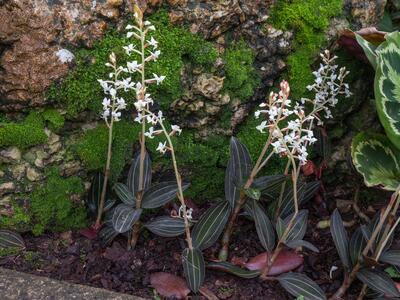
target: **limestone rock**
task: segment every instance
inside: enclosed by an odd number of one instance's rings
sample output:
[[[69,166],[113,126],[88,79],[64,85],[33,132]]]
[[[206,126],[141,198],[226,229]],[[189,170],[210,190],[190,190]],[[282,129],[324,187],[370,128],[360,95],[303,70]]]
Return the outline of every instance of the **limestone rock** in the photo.
[[[375,27],[380,21],[383,16],[385,8],[387,1],[385,0],[350,0],[351,10],[351,15],[354,20],[358,26],[358,27],[362,28],[367,27]]]
[[[0,161],[7,163],[19,162],[21,159],[21,151],[16,147],[11,147],[0,151]]]
[[[0,185],[0,195],[1,195],[15,191],[16,187],[14,182],[6,182],[1,184]]]
[[[29,179],[27,180],[34,182],[32,181],[37,181],[41,178],[41,174],[37,171],[38,170],[32,167],[28,167],[27,169],[26,176]]]

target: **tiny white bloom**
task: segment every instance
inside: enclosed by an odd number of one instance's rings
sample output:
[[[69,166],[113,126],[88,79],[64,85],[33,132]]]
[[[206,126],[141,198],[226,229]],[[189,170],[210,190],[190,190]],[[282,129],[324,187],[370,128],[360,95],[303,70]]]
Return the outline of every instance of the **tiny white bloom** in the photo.
[[[158,76],[157,74],[153,73],[154,79],[155,80],[157,85],[158,85],[163,82],[163,80],[167,77],[163,76]]]
[[[150,45],[155,49],[157,48],[158,44],[158,43],[152,36],[151,39],[147,41],[149,45]]]
[[[165,153],[167,149],[166,144],[166,142],[162,143],[163,142],[159,142],[159,144],[156,150],[157,151],[158,151],[163,154]]]
[[[183,130],[179,127],[181,126],[175,125],[171,125],[172,132],[175,132],[179,134],[177,135],[180,135],[182,131]]]

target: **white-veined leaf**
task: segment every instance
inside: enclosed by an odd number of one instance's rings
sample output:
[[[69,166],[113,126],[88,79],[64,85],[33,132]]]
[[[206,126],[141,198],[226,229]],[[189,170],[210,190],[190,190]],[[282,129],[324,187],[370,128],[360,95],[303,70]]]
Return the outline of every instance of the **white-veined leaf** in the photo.
[[[182,261],[185,277],[187,281],[189,287],[192,291],[196,293],[199,289],[203,283],[205,276],[205,264],[204,259],[202,253],[199,249],[194,248],[192,249],[186,248],[182,254]]]
[[[349,249],[349,243],[347,233],[345,230],[342,219],[338,210],[336,208],[330,219],[330,229],[332,237],[341,260],[346,269],[349,270],[351,269],[351,263]]]
[[[236,137],[232,137],[230,143],[230,150],[232,165],[234,172],[234,178],[233,182],[239,187],[243,186],[247,180],[251,172],[252,164],[249,152],[246,146],[240,142]]]
[[[289,273],[283,274],[276,278],[284,289],[292,295],[296,297],[303,296],[305,300],[325,300],[326,296],[318,285],[313,281],[306,276],[302,274],[298,273],[294,273]]]
[[[361,254],[366,245],[366,241],[364,235],[363,235],[361,227],[357,229],[356,229],[352,235],[349,244],[350,257],[353,265],[354,265],[358,262],[361,257]]]
[[[230,264],[232,263],[222,261],[220,262],[210,262],[207,264],[207,268],[215,270],[223,271],[224,272],[229,273],[242,278],[249,279],[258,277],[261,273],[260,271],[256,270],[249,270]]]
[[[400,267],[400,250],[389,250],[387,251],[382,253],[379,259],[379,261],[390,264],[395,266]]]
[[[400,293],[397,289],[393,281],[388,274],[382,271],[374,269],[369,269],[365,268],[360,270],[357,274],[357,278],[365,284],[370,288],[378,292],[381,292],[390,297],[400,297]]]
[[[273,251],[275,244],[275,231],[273,226],[269,218],[262,207],[254,200],[250,199],[247,201],[251,201],[252,214],[254,218],[257,233],[260,241],[263,247],[269,252]]]
[[[114,190],[117,195],[122,202],[126,204],[131,206],[135,206],[136,202],[135,201],[135,197],[133,193],[129,190],[128,186],[122,183],[116,183],[114,186]]]
[[[224,184],[225,192],[225,197],[226,199],[230,204],[232,208],[234,207],[240,196],[240,191],[236,186],[234,182],[235,173],[234,171],[233,162],[231,158],[228,162],[227,168],[225,172],[225,180]]]
[[[175,237],[181,235],[185,232],[185,224],[183,219],[181,218],[174,218],[167,216],[161,216],[149,222],[144,225],[148,230],[157,235],[164,237]]]
[[[0,248],[25,248],[25,244],[23,239],[19,233],[9,230],[0,230]]]
[[[143,196],[142,201],[142,208],[150,209],[151,208],[157,208],[162,206],[174,199],[177,195],[178,190],[178,186],[175,181],[170,181],[166,182],[163,182],[155,185],[146,190]],[[182,185],[182,190],[185,190],[191,185],[187,183]]]
[[[131,163],[131,167],[130,167],[127,180],[127,185],[132,194],[136,196],[137,193],[141,190],[139,186],[140,180],[140,150],[135,155]],[[145,151],[143,163],[143,186],[142,190],[145,191],[150,187],[152,178],[151,161],[149,154]]]
[[[195,225],[192,232],[192,239],[194,247],[195,247],[201,250],[205,249],[209,247],[215,243],[221,234],[227,222],[231,212],[231,208],[228,202],[222,202],[210,208],[205,212],[203,214]]]
[[[113,227],[118,233],[122,233],[126,232],[131,229],[134,224],[139,220],[142,210],[143,209],[134,209],[132,206],[124,204],[120,204],[113,210],[112,223]]]

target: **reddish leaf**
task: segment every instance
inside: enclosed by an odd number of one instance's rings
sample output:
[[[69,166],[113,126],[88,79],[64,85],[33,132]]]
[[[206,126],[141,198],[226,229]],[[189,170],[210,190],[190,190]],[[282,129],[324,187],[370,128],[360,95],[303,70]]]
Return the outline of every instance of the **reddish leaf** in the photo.
[[[110,260],[114,262],[120,262],[129,261],[131,252],[128,251],[124,248],[117,242],[114,242],[111,247],[106,248],[106,249],[103,254],[103,257]]]
[[[158,272],[150,275],[150,282],[151,284],[161,296],[169,298],[173,298],[182,299],[186,297],[190,292],[190,290],[187,285],[185,280],[180,277],[164,272]]]
[[[348,29],[342,31],[338,43],[346,49],[352,55],[366,63],[370,63],[365,55],[363,50],[356,40],[354,32]],[[379,31],[374,27],[370,27],[368,28],[364,28],[356,32],[356,33],[360,35],[369,42],[377,46],[382,43],[385,39],[386,32]]]
[[[309,176],[316,173],[316,168],[315,164],[311,161],[309,159],[306,164],[301,167],[301,169],[303,173],[305,176]]]
[[[400,291],[400,283],[399,282],[395,282],[395,285],[398,291]]]
[[[279,254],[277,258],[269,271],[268,275],[273,276],[288,272],[297,268],[302,265],[304,260],[302,256],[299,255],[293,251],[287,250],[282,250]],[[266,267],[267,260],[270,253],[264,252],[249,260],[249,262],[245,266],[250,270],[261,270]]]
[[[232,264],[237,266],[244,267],[246,266],[246,259],[242,257],[234,256],[233,256],[230,261]]]
[[[94,225],[88,228],[82,229],[79,232],[80,234],[90,240],[93,240],[97,238],[97,235],[100,228],[96,228]]]

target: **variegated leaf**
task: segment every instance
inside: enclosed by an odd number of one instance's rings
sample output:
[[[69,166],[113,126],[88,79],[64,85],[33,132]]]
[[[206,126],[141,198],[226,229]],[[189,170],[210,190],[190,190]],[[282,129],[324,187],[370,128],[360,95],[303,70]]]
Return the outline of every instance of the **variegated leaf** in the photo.
[[[104,181],[104,176],[100,171],[93,176],[91,183],[91,186],[87,196],[86,201],[85,201],[88,212],[91,216],[96,217],[98,212],[98,209],[101,197]],[[106,199],[108,199],[109,195],[109,188],[107,184],[106,195]]]
[[[122,233],[126,232],[131,229],[134,224],[139,220],[142,210],[143,209],[136,209],[132,208],[132,206],[124,204],[120,204],[114,209],[113,213],[112,222],[113,227],[118,233]]]
[[[23,239],[19,233],[9,230],[0,230],[0,249],[3,248],[25,248],[25,244]]]
[[[182,254],[182,261],[185,277],[189,287],[193,292],[197,293],[199,289],[203,283],[205,276],[205,264],[202,252],[198,249],[194,248],[192,249],[186,248]]]
[[[351,269],[351,263],[349,249],[349,243],[347,233],[345,230],[342,219],[338,210],[336,208],[331,217],[330,222],[330,228],[331,234],[337,250],[340,258],[344,266],[349,270]]]
[[[129,190],[128,186],[122,183],[116,183],[114,186],[114,190],[117,195],[122,202],[133,207],[134,207],[136,203],[134,194]]]
[[[398,150],[394,148],[388,139],[384,135],[360,133],[353,139],[351,149],[353,163],[358,172],[364,177],[364,181],[367,186],[380,186],[387,190],[395,191],[400,183],[400,154]]]
[[[146,150],[145,153],[143,163],[143,182],[142,184],[143,188],[139,188],[140,180],[140,150],[135,155],[132,161],[131,166],[129,170],[127,181],[127,185],[132,194],[136,196],[137,193],[141,190],[145,191],[150,187],[152,178],[152,171],[151,160],[149,155]]]
[[[294,240],[287,242],[284,244],[290,248],[295,249],[299,247],[303,247],[308,249],[314,252],[319,253],[319,250],[314,245],[307,241],[303,240]]]
[[[293,223],[292,228],[289,232],[287,237],[286,238],[286,242],[289,242],[295,240],[302,240],[306,232],[307,227],[308,215],[308,210],[300,210],[297,215]],[[291,219],[293,218],[294,214],[293,214],[289,216],[284,220],[284,227],[286,228],[289,224]]]
[[[377,60],[378,60],[376,52],[377,47],[366,40],[360,35],[356,33],[355,32],[355,36],[358,43],[363,49],[365,54],[370,62],[374,69],[377,69]]]
[[[201,250],[205,249],[209,247],[215,243],[221,234],[227,222],[231,212],[231,208],[228,202],[222,202],[210,208],[203,214],[199,220],[195,225],[192,232],[193,246]]]
[[[397,289],[393,281],[388,274],[380,270],[364,268],[360,270],[357,274],[357,278],[365,284],[370,288],[375,291],[384,293],[386,296],[393,297],[400,297],[400,293]]]
[[[232,137],[230,143],[230,151],[233,169],[234,171],[234,180],[235,184],[239,187],[243,187],[251,172],[252,168],[252,164],[249,152],[246,146],[240,142],[236,137]]]
[[[164,237],[175,237],[181,235],[185,232],[185,224],[183,219],[181,218],[174,218],[167,216],[161,216],[149,222],[144,225],[148,230],[157,235]]]
[[[249,270],[230,264],[232,263],[222,261],[220,262],[210,262],[207,264],[207,268],[221,271],[232,274],[239,277],[249,279],[258,277],[261,273],[259,270]]]
[[[251,202],[252,213],[254,218],[256,229],[259,239],[263,247],[269,252],[273,251],[275,244],[275,231],[273,226],[269,218],[262,207],[255,200],[249,199]]]
[[[298,273],[287,273],[279,276],[277,279],[284,289],[292,295],[296,297],[303,296],[305,300],[325,300],[326,298],[325,294],[317,284],[306,276],[302,274]]]
[[[178,190],[178,186],[175,181],[171,181],[167,182],[164,182],[157,184],[146,190],[143,196],[142,203],[142,208],[150,209],[151,208],[157,208],[162,206],[174,199],[177,195]],[[182,190],[185,190],[191,185],[187,183],[182,185]]]
[[[400,76],[400,32],[394,32],[389,34],[385,37],[386,41],[381,44],[377,50],[378,60],[375,77],[375,86],[374,84],[376,102],[378,115],[388,137],[393,144],[399,149],[400,149]]]

